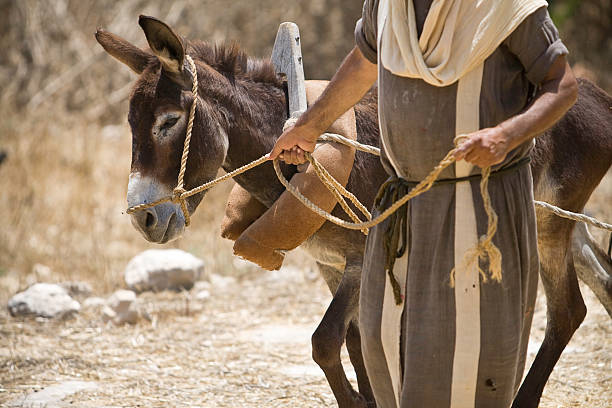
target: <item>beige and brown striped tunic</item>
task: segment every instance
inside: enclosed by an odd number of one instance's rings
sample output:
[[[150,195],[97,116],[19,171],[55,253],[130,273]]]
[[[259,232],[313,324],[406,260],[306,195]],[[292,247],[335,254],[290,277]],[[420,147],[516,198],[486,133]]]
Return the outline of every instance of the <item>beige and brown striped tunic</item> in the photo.
[[[479,236],[486,232],[487,222],[477,180],[436,186],[409,203],[406,227],[407,251],[395,264],[394,275],[402,286],[404,302],[396,307],[385,268],[384,236],[388,221],[374,228],[368,237],[360,297],[360,323],[364,356],[378,407],[425,407],[432,408],[509,407],[522,378],[537,285],[538,263],[531,174],[528,166],[520,166],[515,170],[492,177],[489,186],[493,206],[499,217],[499,226],[494,241],[502,253],[503,282],[481,282],[477,275],[460,278],[454,288],[449,285],[449,272],[462,258],[464,249],[463,234],[471,230]],[[379,114],[381,133],[385,148],[382,160],[388,173],[409,180],[421,181],[453,146],[455,131],[457,83],[446,87],[434,87],[421,80],[396,76],[379,64]],[[568,53],[546,11],[543,7],[527,18],[485,62],[482,74],[479,109],[480,128],[494,126],[523,110],[556,58]],[[369,61],[377,63],[377,0],[366,0],[355,31],[357,45]],[[494,170],[512,166],[529,155],[531,142],[514,149]],[[414,0],[418,30],[420,34],[432,0]],[[467,205],[459,200],[458,190],[470,192],[468,209],[473,206],[475,216],[461,211]],[[455,168],[450,166],[441,177],[455,178]]]

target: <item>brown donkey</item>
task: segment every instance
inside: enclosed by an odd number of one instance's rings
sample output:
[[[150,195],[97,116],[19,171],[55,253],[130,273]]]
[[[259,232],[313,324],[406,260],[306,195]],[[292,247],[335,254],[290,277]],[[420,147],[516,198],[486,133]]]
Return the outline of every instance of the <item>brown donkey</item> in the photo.
[[[131,97],[128,117],[133,139],[132,161],[127,200],[130,206],[155,200],[170,193],[175,186],[189,109],[194,97],[190,92],[192,77],[184,59],[187,53],[195,60],[199,82],[199,94],[185,184],[189,188],[213,179],[219,168],[230,171],[267,153],[280,133],[288,114],[283,82],[275,74],[270,61],[250,59],[234,45],[213,47],[199,41],[189,42],[176,35],[167,25],[153,18],[141,17],[139,21],[153,51],[144,51],[105,30],[97,30],[96,38],[106,51],[140,75]],[[593,290],[612,316],[612,260],[597,247],[584,227],[574,230],[574,223],[538,210],[538,221],[541,274],[547,296],[548,319],[545,339],[514,403],[514,407],[536,407],[548,377],[565,346],[584,318],[586,310],[578,285],[577,273]],[[363,234],[326,223],[302,245],[316,261],[334,297],[312,339],[314,359],[323,369],[340,407],[375,406],[361,355],[357,310],[364,241]],[[581,211],[593,190],[612,164],[612,140],[608,129],[612,128],[612,98],[591,83],[581,80],[578,102],[554,128],[538,138],[532,164],[536,198],[573,211]],[[132,215],[132,223],[151,242],[163,243],[180,236],[186,224],[179,205],[168,202]],[[378,187],[386,177],[377,157],[358,152],[347,186],[366,206],[371,207]],[[270,207],[283,191],[269,162],[234,179],[264,208]],[[371,92],[355,108],[358,138],[362,143],[378,145],[377,106],[375,92]],[[353,390],[344,373],[340,359],[340,350],[344,340],[358,377],[359,393]],[[193,214],[203,197],[201,193],[188,199],[188,209]],[[283,171],[288,178],[296,173],[296,166],[284,166]]]

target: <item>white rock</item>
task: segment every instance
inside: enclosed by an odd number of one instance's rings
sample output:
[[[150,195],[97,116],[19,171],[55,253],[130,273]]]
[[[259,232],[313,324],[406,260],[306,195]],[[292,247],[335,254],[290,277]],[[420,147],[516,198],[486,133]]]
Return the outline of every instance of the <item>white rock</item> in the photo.
[[[8,305],[9,312],[14,316],[32,315],[49,318],[60,317],[80,311],[80,304],[75,300],[71,298],[65,289],[58,285],[45,283],[38,283],[29,287],[26,291],[18,293],[9,300]]]
[[[105,306],[102,311],[102,317],[105,322],[110,320],[119,325],[127,323],[131,324],[135,324],[138,320],[139,315],[136,300],[136,295],[133,291],[125,290],[118,290],[108,299]]]
[[[107,303],[111,307],[116,310],[124,310],[121,308],[129,307],[136,299],[136,293],[132,291],[128,290],[118,290],[111,295],[112,296],[108,298]]]
[[[202,290],[198,292],[197,291],[195,298],[198,300],[207,300],[211,295],[209,291],[207,290]]]
[[[193,292],[197,292],[196,293],[203,290],[210,290],[212,286],[211,282],[209,281],[198,281],[194,284],[193,291]]]
[[[93,309],[100,308],[106,305],[106,301],[104,298],[98,297],[89,297],[84,300],[82,304],[84,308],[89,308]]]
[[[129,288],[138,292],[150,290],[155,291],[169,290],[191,289],[196,281],[202,278],[204,274],[204,262],[200,259],[184,251],[176,249],[159,250],[159,249],[147,250],[132,258],[126,267],[124,275],[125,281]]]
[[[64,382],[46,387],[40,391],[31,393],[17,399],[9,403],[8,407],[34,408],[45,407],[53,407],[68,406],[68,404],[65,405],[61,403],[65,398],[78,392],[82,392],[93,391],[99,388],[98,384],[94,382],[82,381],[64,381]]]
[[[102,310],[102,318],[105,323],[109,321],[114,321],[117,316],[113,309],[112,309],[108,306],[105,305]]]

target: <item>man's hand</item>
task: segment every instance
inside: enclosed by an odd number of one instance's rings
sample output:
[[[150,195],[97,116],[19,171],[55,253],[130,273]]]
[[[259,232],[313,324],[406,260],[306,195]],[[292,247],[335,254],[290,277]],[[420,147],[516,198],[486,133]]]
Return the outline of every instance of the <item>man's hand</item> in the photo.
[[[504,130],[500,127],[486,128],[467,135],[468,139],[461,143],[454,157],[458,161],[463,159],[468,162],[483,168],[492,166],[503,161],[509,151],[509,139]]]
[[[305,151],[313,153],[319,133],[316,129],[312,129],[306,125],[302,126],[297,125],[286,129],[276,142],[270,154],[270,161],[277,157],[289,164],[294,164],[296,165],[304,163],[306,160],[304,153]]]

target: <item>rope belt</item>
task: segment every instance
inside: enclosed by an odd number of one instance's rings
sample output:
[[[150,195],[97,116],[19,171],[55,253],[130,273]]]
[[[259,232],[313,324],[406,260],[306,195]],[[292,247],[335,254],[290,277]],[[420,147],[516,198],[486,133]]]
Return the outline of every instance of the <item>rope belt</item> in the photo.
[[[407,230],[408,210],[407,202],[390,216],[388,226],[384,233],[383,243],[385,252],[385,272],[388,274],[393,292],[395,303],[399,305],[402,301],[401,294],[401,288],[393,272],[396,258],[400,258],[405,254],[408,244]],[[375,200],[375,207],[380,210],[383,210],[401,197],[406,195],[413,184],[400,178],[394,177],[383,184],[380,189]]]
[[[389,276],[396,304],[401,304],[401,289],[399,284],[393,273],[393,269],[396,258],[400,258],[404,255],[408,245],[407,232],[408,207],[406,203],[389,217],[389,223],[385,230],[383,242],[385,253],[385,271]],[[394,202],[408,193],[418,182],[410,181],[397,177],[393,177],[386,181],[380,188],[375,201],[374,205],[380,213]],[[493,172],[489,175],[489,179],[514,171],[529,164],[531,160],[528,156],[519,160],[511,165]],[[482,179],[481,174],[476,174],[470,176],[457,178],[436,180],[432,186],[446,185]],[[486,274],[482,277],[486,281]]]
[[[492,174],[490,168],[482,168],[482,174],[463,178],[437,180],[440,173],[455,161],[454,155],[457,149],[455,146],[421,182],[399,182],[395,187],[382,187],[377,202],[390,204],[383,212],[373,219],[365,206],[339,183],[334,178],[310,153],[306,152],[305,156],[322,182],[334,196],[353,222],[336,217],[320,208],[302,194],[285,178],[280,169],[279,160],[275,158],[273,165],[277,176],[286,189],[307,207],[326,220],[348,229],[361,230],[364,234],[368,234],[368,229],[378,224],[395,213],[411,199],[427,191],[437,184],[455,183],[480,178],[480,188],[488,221],[487,234],[481,237],[477,246],[467,259],[470,263],[480,256],[488,257],[491,277],[495,280],[501,280],[501,255],[492,240],[497,228],[497,216],[492,208],[488,191],[489,176],[511,170],[528,162],[522,160],[513,165]],[[196,65],[189,55],[184,55],[192,72],[193,81],[192,86],[193,101],[190,110],[177,184],[171,195],[159,199],[150,203],[145,203],[128,208],[126,212],[130,214],[167,202],[179,204],[185,219],[185,225],[190,226],[190,215],[186,199],[264,163],[269,160],[269,153],[235,170],[187,191],[183,185],[198,97],[198,82]],[[612,226],[585,215],[570,212],[540,201],[534,201],[535,205],[546,209],[561,217],[587,223],[612,232]],[[406,248],[406,236],[402,236],[400,251],[397,250],[400,241],[398,232],[406,222],[406,211],[403,210],[392,218],[393,229],[389,238],[389,253],[403,253]],[[335,134],[325,133],[319,137],[318,141],[331,141],[341,143],[371,154],[380,155],[380,149],[351,140]],[[362,221],[349,206],[347,200],[354,204],[366,219]],[[294,124],[301,112],[298,112],[284,124],[286,128]],[[455,138],[456,147],[467,136],[461,135]],[[395,260],[394,256],[392,261],[388,261],[386,269],[391,271]],[[451,284],[453,284],[454,270],[451,274]],[[484,271],[480,270],[481,275],[486,279]]]
[[[531,157],[524,157],[515,162],[510,165],[491,172],[489,177],[492,178],[505,174],[524,166],[531,162]],[[452,184],[468,181],[480,180],[482,178],[482,174],[475,174],[468,176],[464,177],[443,179],[439,179],[434,182],[433,186]],[[410,186],[416,186],[420,182],[401,179],[403,183],[405,183]]]

